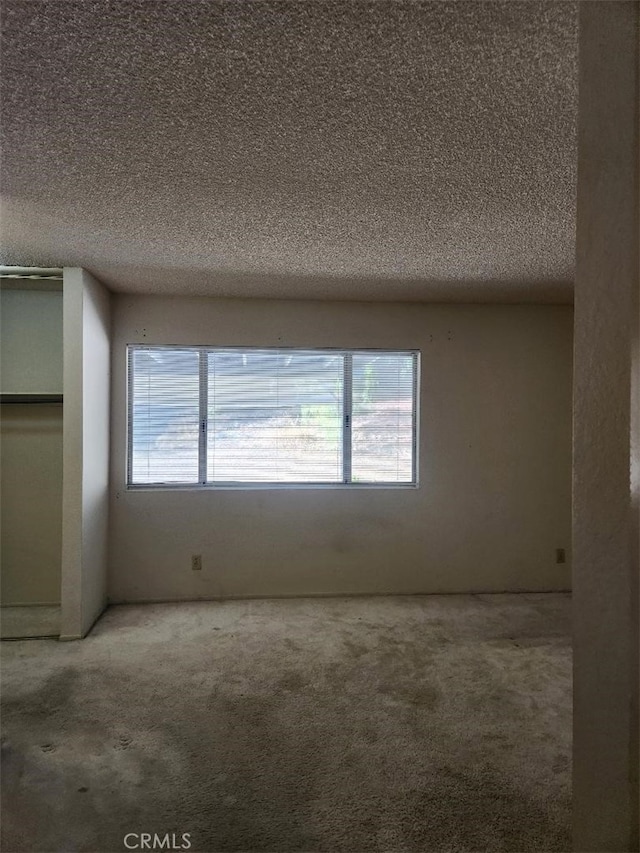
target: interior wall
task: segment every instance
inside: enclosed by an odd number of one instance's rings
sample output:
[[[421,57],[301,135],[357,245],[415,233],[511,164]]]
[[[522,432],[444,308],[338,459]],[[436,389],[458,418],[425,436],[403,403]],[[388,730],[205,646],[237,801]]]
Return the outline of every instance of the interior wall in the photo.
[[[567,306],[461,306],[170,298],[114,296],[109,599],[119,601],[321,594],[560,590],[570,587],[570,551],[572,308]],[[130,343],[185,345],[416,348],[422,353],[418,488],[229,489],[203,490],[126,490],[126,345]],[[191,554],[202,554],[202,571],[191,571]],[[566,548],[567,563],[556,564],[557,548]]]
[[[2,508],[1,522],[0,573],[1,600],[4,606],[44,604],[57,605],[60,601],[62,514],[62,410],[61,406],[12,404],[2,406],[0,413],[0,504]],[[0,364],[2,393],[62,393],[62,293],[58,291],[7,289],[0,289]]]
[[[86,633],[105,607],[107,595],[108,530],[109,497],[110,397],[111,364],[110,357],[111,316],[110,311],[110,293],[85,271],[84,277],[83,332],[83,589],[82,634]]]
[[[83,283],[81,270],[73,268],[63,271],[63,323],[64,337],[63,360],[64,390],[63,471],[63,517],[61,599],[61,639],[73,639],[82,637],[82,486],[83,452],[82,440],[83,426],[83,371],[82,367],[83,349]]]
[[[106,603],[107,554],[108,550],[108,515],[110,368],[110,293],[84,269],[64,268],[64,328],[65,334],[64,367],[65,372],[64,491],[62,603],[62,637],[68,639],[84,636],[101,613]]]
[[[638,534],[640,471],[638,464],[640,317],[639,313],[640,237],[639,43],[640,4],[628,2],[580,3],[577,243],[575,298],[574,464],[574,668],[573,785],[574,851],[638,851],[640,844],[640,771],[639,656],[640,576]]]

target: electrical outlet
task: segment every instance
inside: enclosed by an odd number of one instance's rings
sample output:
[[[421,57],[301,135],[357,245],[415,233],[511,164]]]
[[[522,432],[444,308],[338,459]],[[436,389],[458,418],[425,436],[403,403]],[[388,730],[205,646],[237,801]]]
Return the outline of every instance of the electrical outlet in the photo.
[[[202,571],[202,556],[198,554],[199,555],[192,555],[192,571]]]
[[[564,548],[557,548],[556,551],[556,564],[562,564],[566,563],[566,553]]]

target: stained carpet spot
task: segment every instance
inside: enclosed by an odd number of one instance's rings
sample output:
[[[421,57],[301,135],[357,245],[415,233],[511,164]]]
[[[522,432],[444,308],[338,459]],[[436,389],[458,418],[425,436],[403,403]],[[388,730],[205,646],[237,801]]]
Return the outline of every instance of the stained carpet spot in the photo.
[[[245,851],[333,851],[538,853],[570,850],[571,665],[569,596],[448,596],[201,603],[110,608],[86,641],[71,644],[43,641],[3,644],[3,702],[2,850],[62,853],[75,849],[109,853],[120,849],[126,831],[189,832],[194,853]]]

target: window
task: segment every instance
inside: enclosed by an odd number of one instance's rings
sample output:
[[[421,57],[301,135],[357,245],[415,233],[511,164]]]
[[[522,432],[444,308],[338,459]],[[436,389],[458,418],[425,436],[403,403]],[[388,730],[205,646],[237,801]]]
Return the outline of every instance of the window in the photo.
[[[128,352],[128,484],[199,487],[271,484],[415,485],[416,481],[417,392],[418,352],[129,346]]]

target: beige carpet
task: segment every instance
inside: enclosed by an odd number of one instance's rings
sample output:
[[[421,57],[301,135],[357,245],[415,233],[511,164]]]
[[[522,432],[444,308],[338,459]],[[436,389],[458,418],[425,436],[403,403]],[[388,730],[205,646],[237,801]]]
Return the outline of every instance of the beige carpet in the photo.
[[[571,693],[568,595],[530,594],[264,601],[111,607],[85,642],[25,641],[3,642],[3,851],[123,851],[125,833],[176,833],[176,845],[187,832],[196,851],[569,851]]]

